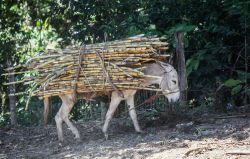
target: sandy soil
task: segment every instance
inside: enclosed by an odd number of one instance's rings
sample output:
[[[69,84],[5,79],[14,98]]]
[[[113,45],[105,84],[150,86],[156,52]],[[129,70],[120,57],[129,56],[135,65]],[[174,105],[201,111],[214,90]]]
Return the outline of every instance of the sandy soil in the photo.
[[[117,119],[112,122],[109,133],[109,139],[105,140],[100,128],[100,122],[96,121],[81,123],[75,123],[81,133],[82,137],[81,141],[76,141],[70,131],[64,125],[65,135],[65,142],[60,143],[57,139],[56,129],[54,125],[30,127],[8,128],[0,129],[0,158],[81,158],[85,159],[92,158],[98,158],[102,159],[109,158],[127,159],[131,158],[138,159],[161,159],[165,158],[170,159],[174,159],[178,158],[189,159],[197,158],[204,159],[222,159],[226,158],[233,159],[240,158],[238,159],[250,158],[250,119],[248,116],[232,117],[223,116],[222,118],[207,116],[203,116],[202,120],[190,121],[183,121],[175,123],[146,127],[143,128],[146,133],[140,134],[135,133],[131,123],[125,124]]]

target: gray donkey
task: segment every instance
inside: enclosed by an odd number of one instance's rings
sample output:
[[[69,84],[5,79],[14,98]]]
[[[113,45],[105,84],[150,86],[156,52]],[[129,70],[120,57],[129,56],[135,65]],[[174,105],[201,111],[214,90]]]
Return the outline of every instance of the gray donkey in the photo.
[[[146,66],[143,72],[147,75],[151,75],[153,77],[146,78],[142,85],[144,86],[148,86],[153,84],[157,84],[161,88],[162,92],[167,98],[171,102],[175,102],[179,99],[180,93],[178,80],[178,76],[177,72],[172,65],[166,63],[158,62],[154,62],[146,65]],[[122,90],[123,96],[122,98],[116,91],[110,92],[111,96],[111,101],[108,110],[106,114],[105,121],[102,130],[106,138],[108,136],[107,132],[109,124],[112,118],[115,111],[122,100],[126,101],[129,108],[129,114],[133,122],[134,127],[136,132],[142,132],[142,131],[138,123],[137,116],[134,104],[134,96],[137,90],[127,90],[123,91]],[[58,96],[62,99],[62,105],[59,110],[55,118],[57,128],[58,138],[61,141],[63,141],[63,134],[62,123],[65,122],[75,136],[76,139],[80,139],[80,136],[79,132],[69,119],[69,114],[71,110],[75,103],[75,97],[73,93],[72,94],[62,95]],[[45,101],[48,101],[48,98],[45,98]]]

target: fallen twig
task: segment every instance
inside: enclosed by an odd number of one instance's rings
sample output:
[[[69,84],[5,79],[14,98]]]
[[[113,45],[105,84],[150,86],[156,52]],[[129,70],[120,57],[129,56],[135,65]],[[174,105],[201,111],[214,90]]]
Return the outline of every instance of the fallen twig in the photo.
[[[185,155],[186,156],[188,156],[192,153],[197,152],[194,154],[199,154],[204,151],[211,150],[212,150],[212,148],[206,147],[202,147],[198,148],[192,149],[186,152]]]
[[[227,155],[250,155],[250,151],[246,152],[238,151],[234,151],[236,152],[226,152]]]
[[[217,119],[222,119],[235,118],[240,118],[238,117],[244,118],[248,116],[246,115],[232,115],[230,116],[219,116],[214,118]]]

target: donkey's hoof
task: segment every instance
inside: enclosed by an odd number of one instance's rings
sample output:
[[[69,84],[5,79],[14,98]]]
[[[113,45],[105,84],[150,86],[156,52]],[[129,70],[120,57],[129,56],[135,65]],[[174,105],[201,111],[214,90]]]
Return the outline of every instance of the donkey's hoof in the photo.
[[[64,142],[64,138],[62,137],[58,137],[58,141],[61,143]]]
[[[80,134],[78,133],[76,133],[75,136],[76,139],[80,139]]]
[[[105,140],[108,140],[108,134],[106,133],[104,133]]]
[[[141,134],[146,134],[146,132],[141,130],[137,131],[136,132],[136,133]]]
[[[77,142],[81,142],[82,141],[80,137],[77,137],[75,138]]]
[[[65,140],[61,140],[63,141],[59,141],[59,143],[58,143],[60,147],[62,147],[66,145],[67,144]]]

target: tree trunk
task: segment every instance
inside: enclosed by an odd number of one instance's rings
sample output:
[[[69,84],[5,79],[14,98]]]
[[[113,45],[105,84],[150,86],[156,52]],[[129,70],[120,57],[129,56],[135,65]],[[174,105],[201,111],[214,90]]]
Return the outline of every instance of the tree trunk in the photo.
[[[11,124],[12,126],[16,126],[17,124],[16,109],[16,97],[14,96],[9,96],[9,104],[10,114]],[[15,94],[15,84],[11,84],[13,85],[9,85],[8,90],[9,90],[9,94]],[[14,75],[9,75],[8,78],[9,82],[14,82],[15,80],[15,79]],[[10,67],[11,67],[11,63],[8,59],[7,61],[7,66]],[[13,71],[9,71],[10,74]]]
[[[184,51],[183,38],[183,33],[177,32],[175,35],[176,45],[176,49],[178,68],[179,79],[180,93],[180,102],[185,102],[187,99],[187,78],[186,74],[185,57]]]
[[[5,113],[5,103],[6,99],[5,101],[6,97],[5,98],[6,94],[5,95],[4,91],[1,90],[0,92],[1,98],[1,114],[4,115]]]

